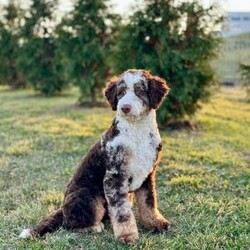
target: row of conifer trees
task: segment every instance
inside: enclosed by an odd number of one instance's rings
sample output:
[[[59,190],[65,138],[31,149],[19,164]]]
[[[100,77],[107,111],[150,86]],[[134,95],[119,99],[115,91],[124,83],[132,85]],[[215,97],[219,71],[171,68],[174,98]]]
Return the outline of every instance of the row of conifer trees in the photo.
[[[220,24],[223,18],[218,12],[218,7],[214,5],[205,8],[196,0],[192,2],[188,1],[177,4],[175,0],[144,0],[140,6],[123,15],[114,14],[108,0],[74,0],[72,10],[62,15],[58,10],[58,2],[54,0],[32,0],[29,7],[22,6],[18,0],[8,0],[7,4],[1,6],[0,15],[0,83],[9,85],[13,88],[25,86],[30,86],[44,95],[49,96],[60,93],[68,87],[74,85],[78,86],[80,91],[79,99],[80,103],[87,101],[96,102],[107,79],[114,74],[118,74],[129,68],[144,68],[166,79],[171,87],[171,91],[158,113],[159,122],[163,125],[174,119],[181,119],[194,113],[200,105],[200,101],[208,98],[214,79],[214,74],[210,66],[210,61],[216,54],[220,40],[215,32],[216,27]]]

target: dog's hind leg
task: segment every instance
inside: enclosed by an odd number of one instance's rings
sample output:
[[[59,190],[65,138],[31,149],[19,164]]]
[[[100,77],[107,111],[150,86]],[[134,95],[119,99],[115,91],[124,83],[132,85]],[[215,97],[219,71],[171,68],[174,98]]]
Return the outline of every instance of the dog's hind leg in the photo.
[[[87,232],[89,231],[98,232],[98,233],[103,231],[104,229],[104,223],[103,225],[102,220],[105,214],[106,210],[104,207],[105,200],[101,197],[97,197],[95,200],[95,218],[94,225],[88,227],[84,227],[77,230],[80,232]]]
[[[91,194],[87,188],[82,188],[78,190],[69,194],[65,197],[63,208],[64,218],[63,227],[67,229],[75,229],[82,232],[92,230],[90,231],[95,231],[99,232],[103,230],[105,225],[101,222],[104,216],[105,212],[105,206],[104,208],[105,199],[100,196],[95,197]]]

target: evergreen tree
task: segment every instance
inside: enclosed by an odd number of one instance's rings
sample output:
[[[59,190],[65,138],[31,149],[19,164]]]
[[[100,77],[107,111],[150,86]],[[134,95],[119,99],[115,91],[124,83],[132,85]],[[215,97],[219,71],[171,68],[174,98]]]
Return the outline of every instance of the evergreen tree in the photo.
[[[121,28],[120,37],[117,41],[117,45],[114,49],[112,64],[112,68],[115,68],[115,73],[119,73],[129,68],[144,68],[164,78],[168,81],[171,88],[170,94],[165,100],[158,113],[159,122],[164,126],[171,120],[178,120],[183,118],[187,115],[193,115],[199,106],[199,101],[205,99],[209,96],[214,74],[210,66],[210,60],[216,53],[216,49],[220,40],[215,36],[213,31],[215,26],[219,24],[222,20],[221,16],[216,13],[216,6],[213,5],[205,9],[198,1],[190,2],[185,2],[177,5],[175,0],[145,0],[145,5],[131,16],[128,23]]]
[[[0,10],[2,14],[0,18],[0,78],[0,84],[9,84],[12,88],[16,88],[24,86],[24,81],[23,76],[20,75],[18,71],[16,59],[18,58],[20,50],[19,41],[20,22],[22,13],[16,1],[10,0],[6,6],[2,6],[2,10]]]
[[[56,44],[56,38],[54,34],[54,28],[56,20],[54,11],[57,5],[57,1],[51,0],[33,0],[28,13],[25,16],[25,24],[22,30],[22,54],[19,60],[19,66],[21,70],[27,77],[30,85],[43,94],[47,96],[61,92],[66,83],[62,76],[62,68],[60,63],[58,62],[57,57],[58,52]]]
[[[106,0],[77,0],[71,13],[63,19],[57,30],[57,33],[59,37],[59,44],[61,55],[61,59],[65,67],[65,74],[70,81],[80,88],[81,94],[79,100],[81,104],[90,98],[93,105],[96,101],[97,91],[103,86],[107,72],[107,68],[105,59],[106,57],[106,53],[107,27],[104,20],[108,17],[107,11]]]

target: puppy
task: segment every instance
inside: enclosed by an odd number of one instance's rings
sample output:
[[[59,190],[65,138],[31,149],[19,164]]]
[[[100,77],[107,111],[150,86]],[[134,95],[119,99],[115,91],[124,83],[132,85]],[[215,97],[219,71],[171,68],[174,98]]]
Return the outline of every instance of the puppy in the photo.
[[[117,112],[112,124],[99,141],[93,146],[85,157],[80,163],[66,190],[62,207],[43,220],[33,229],[25,229],[19,237],[26,238],[40,236],[58,229],[62,227],[68,229],[76,229],[80,231],[92,230],[100,232],[105,228],[102,221],[107,214],[111,221],[115,238],[124,243],[132,243],[140,239],[134,215],[132,211],[129,197],[134,194],[138,213],[141,224],[146,228],[156,230],[168,229],[170,223],[158,212],[155,185],[155,172],[160,160],[162,148],[161,140],[156,121],[156,110],[169,90],[164,80],[156,76],[152,76],[148,71],[131,69],[116,77],[112,78],[105,91],[105,96],[113,110]]]

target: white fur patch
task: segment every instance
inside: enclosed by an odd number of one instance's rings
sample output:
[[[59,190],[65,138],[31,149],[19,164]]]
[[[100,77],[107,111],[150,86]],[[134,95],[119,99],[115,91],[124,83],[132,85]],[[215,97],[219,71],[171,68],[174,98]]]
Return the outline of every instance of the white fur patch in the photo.
[[[142,100],[138,97],[137,97],[133,91],[127,91],[127,93],[119,100],[117,108],[118,112],[118,113],[120,116],[124,116],[128,118],[140,118],[141,115],[146,111],[147,107],[143,105],[143,104]],[[122,110],[122,107],[125,105],[129,105],[127,104],[131,105],[131,110],[128,114],[124,114]]]
[[[143,182],[152,170],[155,162],[156,156],[156,149],[161,141],[156,122],[156,115],[155,110],[151,110],[148,115],[145,116],[139,121],[132,122],[118,115],[116,119],[118,122],[117,126],[120,134],[111,141],[107,143],[107,147],[108,153],[110,148],[117,148],[118,146],[122,146],[129,152],[128,165],[126,166],[128,175],[132,177],[132,181],[129,187],[129,191],[133,191],[137,189],[141,186]]]
[[[136,72],[130,73],[132,72],[127,72],[122,75],[122,79],[125,81],[126,85],[128,88],[128,89],[133,91],[133,88],[134,84],[139,82],[140,81],[146,79],[142,76],[142,72],[138,72],[134,73]]]
[[[19,238],[31,238],[32,237],[31,230],[32,229],[24,229],[19,236]]]
[[[132,72],[128,72],[124,74],[123,74],[122,78],[124,81],[126,85],[126,93],[118,102],[117,111],[118,109],[118,115],[133,119],[140,118],[148,108],[144,105],[143,106],[143,101],[135,94],[134,89],[134,84],[138,83],[143,80],[145,80],[146,79],[142,76],[142,72],[130,73]],[[122,108],[125,105],[129,105],[131,106],[131,110],[129,113],[125,114],[123,113]]]

